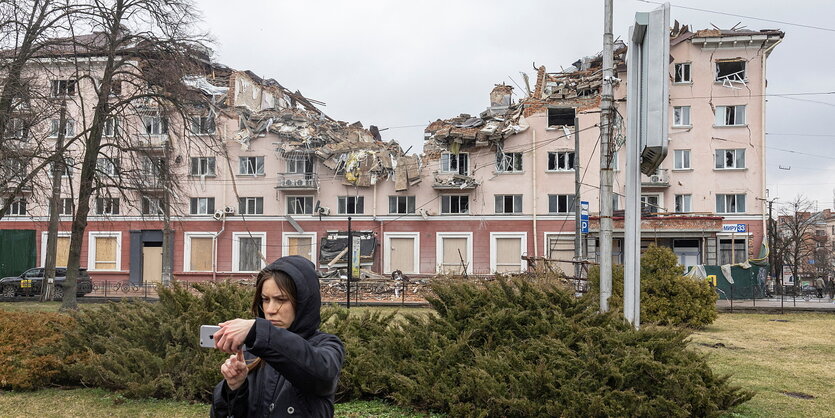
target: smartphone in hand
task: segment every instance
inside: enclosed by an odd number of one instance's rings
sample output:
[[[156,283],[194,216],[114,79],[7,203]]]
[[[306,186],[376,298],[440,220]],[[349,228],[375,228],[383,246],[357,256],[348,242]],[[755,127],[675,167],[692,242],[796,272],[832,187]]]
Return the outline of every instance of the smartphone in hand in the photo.
[[[200,330],[200,346],[207,348],[215,348],[214,334],[221,329],[216,325],[201,325]]]

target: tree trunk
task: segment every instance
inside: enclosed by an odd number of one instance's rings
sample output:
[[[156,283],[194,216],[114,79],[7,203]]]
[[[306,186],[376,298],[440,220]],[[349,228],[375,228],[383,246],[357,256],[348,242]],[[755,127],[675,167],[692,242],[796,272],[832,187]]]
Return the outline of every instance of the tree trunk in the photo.
[[[61,190],[62,177],[65,172],[65,166],[62,148],[66,131],[65,126],[67,122],[66,113],[66,99],[62,99],[59,116],[59,128],[58,137],[56,141],[54,159],[51,171],[52,173],[52,193],[49,205],[49,222],[46,252],[46,259],[44,276],[41,287],[41,295],[40,299],[42,302],[51,300],[53,296],[56,263],[57,237],[60,220],[59,215],[59,209]]]

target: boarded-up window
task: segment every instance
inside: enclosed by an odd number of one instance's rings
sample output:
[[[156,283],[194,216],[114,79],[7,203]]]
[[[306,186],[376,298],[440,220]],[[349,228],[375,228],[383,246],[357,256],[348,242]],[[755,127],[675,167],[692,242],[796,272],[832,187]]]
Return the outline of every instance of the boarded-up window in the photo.
[[[549,237],[548,242],[547,257],[552,260],[561,260],[559,261],[550,261],[551,265],[560,268],[563,272],[574,275],[573,265],[571,261],[574,257],[574,249],[575,247],[573,235],[565,235],[563,236],[553,236]]]
[[[190,271],[212,271],[213,267],[213,239],[210,237],[192,237],[190,240],[191,244],[190,253]]]
[[[117,237],[95,237],[95,270],[115,270],[117,267],[116,259],[117,255]]]
[[[391,271],[400,270],[405,273],[418,273],[414,270],[415,262],[414,252],[415,246],[415,238],[390,238],[390,267]]]
[[[495,238],[496,252],[496,272],[517,272],[521,271],[520,263],[521,257],[521,238]]]
[[[312,252],[312,237],[289,237],[288,242],[287,255],[299,255],[313,261]]]
[[[240,237],[239,256],[239,271],[258,271],[261,267],[261,249],[262,237]]]
[[[67,266],[69,251],[70,237],[57,237],[56,256],[56,267],[65,267]]]
[[[467,251],[467,238],[450,238],[442,238],[443,257],[441,261],[441,273],[461,274],[465,272],[465,266],[469,264],[469,255]]]

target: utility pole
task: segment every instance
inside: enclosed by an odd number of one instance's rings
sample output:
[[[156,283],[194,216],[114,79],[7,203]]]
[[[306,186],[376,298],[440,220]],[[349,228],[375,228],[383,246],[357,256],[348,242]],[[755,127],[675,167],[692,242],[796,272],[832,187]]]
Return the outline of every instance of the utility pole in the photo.
[[[352,263],[353,259],[353,243],[351,225],[351,218],[349,215],[348,220],[348,251],[347,270],[346,293],[346,308],[350,310],[350,294],[351,282],[353,271],[353,267]]]
[[[600,312],[607,312],[609,308],[608,301],[612,291],[612,206],[613,200],[612,195],[613,173],[611,165],[611,155],[613,95],[613,37],[612,30],[613,0],[604,0],[604,43],[602,56],[603,76],[602,85],[600,126],[601,132],[600,173],[600,196],[599,200],[600,210],[600,231],[599,235],[600,247],[599,253],[600,273]]]
[[[44,276],[41,286],[40,302],[51,300],[54,294],[54,280],[56,275],[57,245],[57,238],[60,220],[59,215],[59,205],[61,201],[60,195],[61,189],[62,177],[66,169],[64,161],[64,153],[63,149],[67,123],[66,110],[67,100],[65,96],[61,101],[59,115],[59,123],[54,158],[51,168],[52,180],[52,189],[51,198],[49,202],[49,220],[46,251]]]
[[[581,267],[583,243],[581,233],[581,219],[580,174],[580,167],[579,163],[580,159],[579,122],[579,118],[575,117],[574,124],[574,160],[575,182],[574,208],[575,210],[575,240],[574,265],[574,276],[575,284],[580,279],[581,273]]]

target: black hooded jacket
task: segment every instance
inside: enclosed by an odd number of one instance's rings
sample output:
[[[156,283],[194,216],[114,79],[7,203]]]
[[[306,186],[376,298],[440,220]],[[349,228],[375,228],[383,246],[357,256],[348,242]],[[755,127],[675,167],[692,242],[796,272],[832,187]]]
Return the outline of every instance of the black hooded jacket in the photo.
[[[317,275],[313,263],[299,255],[279,258],[264,269],[284,272],[295,281],[297,303],[294,321],[288,329],[277,328],[265,318],[256,318],[255,323],[245,341],[247,348],[245,357],[249,363],[256,357],[262,358],[262,364],[250,371],[244,384],[235,391],[231,391],[224,379],[215,387],[211,412],[212,417],[276,417],[299,416],[328,417],[334,415],[334,397],[344,357],[344,347],[338,337],[319,331],[321,300]]]

